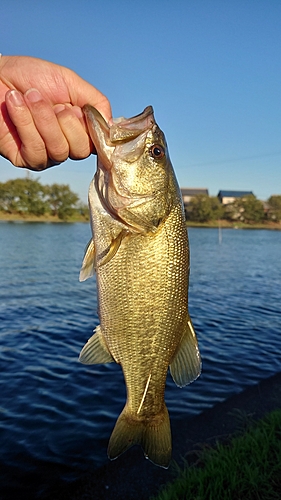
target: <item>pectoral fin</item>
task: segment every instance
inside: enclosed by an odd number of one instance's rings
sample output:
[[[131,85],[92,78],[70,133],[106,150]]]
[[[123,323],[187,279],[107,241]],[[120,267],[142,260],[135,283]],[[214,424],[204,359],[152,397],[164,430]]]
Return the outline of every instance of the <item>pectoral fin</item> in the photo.
[[[175,383],[180,387],[182,387],[195,380],[201,374],[201,360],[197,341],[195,332],[190,318],[188,317],[184,332],[180,343],[170,365],[170,372]]]
[[[80,271],[79,280],[81,282],[86,280],[90,277],[94,275],[95,269],[95,247],[93,239],[91,239],[88,244],[85,250],[84,258],[82,264],[82,266]]]
[[[102,334],[100,326],[97,326],[94,334],[87,342],[81,351],[79,358],[79,361],[84,364],[102,364],[107,363],[114,362],[114,359],[111,354],[107,346]]]
[[[99,261],[98,266],[102,266],[110,261],[116,254],[119,249],[119,248],[124,237],[128,234],[128,230],[123,229],[118,235],[115,239],[113,239],[111,243],[108,251],[104,257]]]

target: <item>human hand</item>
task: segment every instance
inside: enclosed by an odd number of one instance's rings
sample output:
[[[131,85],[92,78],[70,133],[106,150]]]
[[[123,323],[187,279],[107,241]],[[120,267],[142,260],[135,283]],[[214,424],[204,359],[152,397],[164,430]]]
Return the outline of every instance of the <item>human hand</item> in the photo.
[[[111,110],[109,101],[104,95],[70,69],[37,58],[18,56],[0,56],[0,154],[12,162],[15,166],[27,168],[33,170],[42,170],[65,161],[69,157],[73,159],[87,158],[94,149],[81,108],[85,104],[90,104],[97,108],[108,122],[111,118]]]

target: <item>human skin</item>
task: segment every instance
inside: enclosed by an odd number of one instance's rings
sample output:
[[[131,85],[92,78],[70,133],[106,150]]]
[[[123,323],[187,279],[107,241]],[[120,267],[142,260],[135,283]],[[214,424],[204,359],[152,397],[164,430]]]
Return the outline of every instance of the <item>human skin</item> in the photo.
[[[100,111],[107,121],[111,121],[111,108],[108,99],[98,90],[69,69],[44,60],[31,57],[19,56],[0,56],[0,154],[16,166],[40,171],[62,162],[69,158],[77,160],[85,158],[95,151],[89,135],[86,122],[81,109],[85,104],[90,104]]]

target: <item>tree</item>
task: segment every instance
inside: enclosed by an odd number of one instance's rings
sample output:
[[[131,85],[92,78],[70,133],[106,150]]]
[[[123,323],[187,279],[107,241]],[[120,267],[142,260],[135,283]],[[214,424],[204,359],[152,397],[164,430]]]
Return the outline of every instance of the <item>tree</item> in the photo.
[[[41,185],[38,179],[33,179],[29,177],[23,178],[10,180],[5,183],[1,183],[0,190],[0,209],[11,213],[15,212],[26,213],[37,215],[41,215],[45,213],[46,209],[45,194],[45,187]]]
[[[269,209],[268,214],[269,218],[277,222],[281,221],[281,195],[272,195],[268,200]]]
[[[263,203],[259,200],[253,195],[249,195],[244,197],[236,199],[233,204],[230,205],[226,210],[230,216],[232,212],[232,220],[239,220],[248,223],[256,223],[264,221],[265,215],[264,210]]]
[[[190,202],[187,207],[187,219],[192,221],[201,222],[205,222],[221,218],[222,214],[222,208],[220,203],[217,197],[210,197],[206,195],[198,195],[192,198],[191,198]]]
[[[18,210],[18,202],[19,200],[17,191],[15,188],[15,181],[10,180],[5,183],[1,183],[0,186],[0,209],[7,212],[11,213],[19,211]]]
[[[38,179],[33,179],[29,177],[23,179],[18,179],[18,181],[21,181],[21,185],[19,187],[19,201],[21,208],[21,210],[37,216],[43,215],[46,211],[47,205],[45,197],[46,193],[46,188],[40,183]]]
[[[82,203],[84,202],[79,202],[77,206],[77,211],[85,220],[89,220],[90,216],[89,212],[89,208],[88,204]]]
[[[71,188],[67,185],[52,184],[54,185],[47,186],[47,197],[50,209],[52,211],[52,215],[57,215],[60,219],[65,220],[69,217],[74,213],[75,206],[79,200],[78,196],[69,189]]]
[[[41,184],[38,179],[34,179],[29,177],[10,180],[4,183],[0,183],[0,210],[12,213],[31,214],[39,216],[47,212],[57,215],[59,218],[64,220],[73,214],[75,206],[79,199],[77,195],[71,191],[68,185],[64,185],[54,184],[51,186]]]

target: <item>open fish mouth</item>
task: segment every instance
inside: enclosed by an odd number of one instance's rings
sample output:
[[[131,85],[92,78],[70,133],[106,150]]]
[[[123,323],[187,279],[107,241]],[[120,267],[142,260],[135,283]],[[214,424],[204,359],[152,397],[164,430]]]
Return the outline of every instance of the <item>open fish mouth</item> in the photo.
[[[146,146],[147,137],[150,131],[154,131],[157,127],[152,106],[147,106],[142,113],[127,119],[122,117],[114,120],[111,125],[106,122],[102,116],[96,109],[89,105],[85,105],[83,109],[87,122],[91,137],[97,151],[97,171],[95,177],[95,186],[101,202],[104,208],[112,217],[121,222],[125,222],[121,214],[125,210],[133,209],[153,200],[156,191],[143,192],[139,189],[139,185],[132,186],[130,183],[133,174],[128,173],[131,167],[144,153]],[[128,168],[126,175],[120,166],[124,162]],[[140,228],[135,227],[139,233]]]
[[[123,117],[114,119],[111,125],[108,124],[97,110],[90,105],[86,105],[82,108],[86,117],[92,139],[94,143],[98,153],[101,153],[98,146],[104,141],[100,141],[100,134],[95,135],[92,125],[96,123],[95,131],[98,125],[99,126],[104,135],[105,141],[108,146],[116,146],[117,143],[130,141],[144,132],[146,132],[155,125],[153,106],[147,106],[142,113],[127,119]]]
[[[116,119],[110,127],[109,133],[111,142],[115,144],[121,141],[122,142],[130,141],[138,136],[144,132],[146,132],[154,126],[155,124],[154,114],[152,106],[147,106],[143,112],[129,119],[121,118]]]

